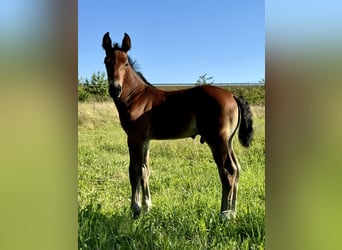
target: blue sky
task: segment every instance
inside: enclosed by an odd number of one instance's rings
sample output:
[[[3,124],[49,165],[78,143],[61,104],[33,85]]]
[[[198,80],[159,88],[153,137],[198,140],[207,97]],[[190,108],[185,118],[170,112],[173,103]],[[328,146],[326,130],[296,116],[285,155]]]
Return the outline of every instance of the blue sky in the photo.
[[[90,78],[91,74],[98,71],[105,71],[103,60],[105,55],[101,46],[103,34],[109,31],[113,42],[121,42],[125,32],[131,36],[132,48],[128,54],[140,64],[140,69],[148,80],[152,83],[193,83],[203,74],[214,77],[215,83],[224,83],[257,82],[265,76],[265,11],[264,0],[220,0],[216,1],[202,0],[184,0],[162,1],[153,0],[141,1],[105,1],[78,1],[78,8],[78,73],[79,77]]]

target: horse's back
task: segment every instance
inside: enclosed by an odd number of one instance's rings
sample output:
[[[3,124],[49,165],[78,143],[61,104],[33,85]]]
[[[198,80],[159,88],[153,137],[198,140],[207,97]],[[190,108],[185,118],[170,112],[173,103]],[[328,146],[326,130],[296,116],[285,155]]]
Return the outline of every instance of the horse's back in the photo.
[[[167,91],[151,90],[150,97],[153,96],[153,100],[150,110],[143,115],[141,121],[147,122],[148,138],[153,139],[170,139],[190,137],[194,137],[198,134],[202,135],[207,134],[217,133],[217,131],[225,130],[230,131],[232,127],[237,126],[238,108],[232,93],[221,88],[207,85],[193,87],[189,89],[173,91]],[[145,127],[140,124],[135,127],[141,129]]]
[[[194,88],[200,88],[204,93],[212,98],[216,101],[223,104],[224,103],[235,103],[233,96],[233,93],[222,88],[216,86],[208,85],[202,85]]]
[[[233,109],[237,109],[237,104],[235,100],[232,92],[223,89],[219,87],[208,85],[203,85],[192,88],[192,90],[194,93],[190,95],[192,100],[199,108],[199,113],[205,113],[212,114],[216,116],[221,114],[223,115]]]

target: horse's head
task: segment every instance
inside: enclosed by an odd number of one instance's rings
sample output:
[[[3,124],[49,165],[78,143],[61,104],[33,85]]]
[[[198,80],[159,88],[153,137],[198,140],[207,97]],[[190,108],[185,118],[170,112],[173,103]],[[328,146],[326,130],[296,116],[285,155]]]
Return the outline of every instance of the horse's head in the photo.
[[[110,93],[112,97],[116,99],[120,97],[122,92],[123,83],[126,75],[129,64],[127,52],[131,49],[131,41],[129,36],[125,32],[121,48],[116,44],[113,47],[111,39],[108,31],[103,37],[102,47],[103,47],[106,53],[106,56],[104,61],[106,68],[108,78],[109,88]]]

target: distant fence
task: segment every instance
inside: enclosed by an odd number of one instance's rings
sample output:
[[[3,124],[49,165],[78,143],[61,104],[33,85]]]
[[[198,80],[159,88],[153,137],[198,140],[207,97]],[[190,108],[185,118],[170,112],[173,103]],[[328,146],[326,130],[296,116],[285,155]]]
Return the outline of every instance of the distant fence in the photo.
[[[266,83],[252,82],[249,82],[245,83],[214,83],[210,85],[219,86],[264,86],[265,84]],[[154,83],[153,85],[157,87],[160,86],[170,87],[177,86],[182,86],[186,87],[187,86],[196,86],[201,84],[195,83]]]

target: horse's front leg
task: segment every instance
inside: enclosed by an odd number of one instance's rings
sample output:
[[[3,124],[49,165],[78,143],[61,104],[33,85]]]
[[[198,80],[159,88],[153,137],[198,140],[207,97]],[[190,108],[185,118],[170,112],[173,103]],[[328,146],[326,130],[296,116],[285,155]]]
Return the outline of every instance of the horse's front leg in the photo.
[[[139,142],[135,142],[135,141],[128,138],[128,143],[130,159],[129,170],[130,181],[132,193],[131,200],[131,208],[133,212],[133,216],[135,219],[139,217],[141,211],[140,202],[140,186],[142,178],[143,155],[144,147],[144,143]]]
[[[142,176],[141,183],[143,196],[142,205],[144,212],[149,212],[152,206],[151,199],[150,191],[149,186],[149,177],[150,173],[149,166],[149,141],[146,141],[144,145],[143,157]]]

